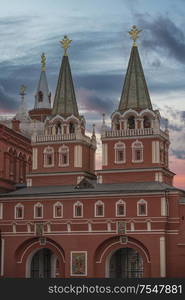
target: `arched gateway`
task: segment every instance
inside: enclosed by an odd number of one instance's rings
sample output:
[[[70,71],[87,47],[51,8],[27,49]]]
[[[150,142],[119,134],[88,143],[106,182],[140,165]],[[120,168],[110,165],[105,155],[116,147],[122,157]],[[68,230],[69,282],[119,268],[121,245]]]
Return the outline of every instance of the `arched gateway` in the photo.
[[[56,255],[49,249],[47,248],[43,248],[33,252],[28,258],[27,263],[27,277],[32,278],[51,278],[56,277],[56,273],[58,262]]]
[[[135,249],[129,248],[121,248],[117,250],[110,256],[109,261],[109,272],[108,276],[111,278],[139,278],[143,277],[144,268],[143,265],[143,260],[141,256]]]

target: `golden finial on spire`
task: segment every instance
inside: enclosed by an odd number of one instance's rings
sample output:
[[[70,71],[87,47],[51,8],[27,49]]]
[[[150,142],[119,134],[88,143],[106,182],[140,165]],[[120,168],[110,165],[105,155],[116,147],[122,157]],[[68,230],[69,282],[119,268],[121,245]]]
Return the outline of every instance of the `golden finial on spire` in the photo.
[[[41,58],[41,70],[44,71],[45,71],[46,67],[46,57],[44,53],[42,53]]]
[[[19,92],[20,95],[23,96],[25,95],[26,87],[25,85],[21,85]]]
[[[131,30],[128,32],[130,36],[133,41],[133,46],[136,46],[136,41],[139,36],[139,33],[143,30],[137,30],[139,29],[135,26],[137,25],[133,25]]]
[[[73,40],[69,40],[67,36],[65,35],[63,39],[63,40],[60,41],[60,44],[61,42],[63,49],[64,47],[64,56],[67,56],[67,50],[70,46],[70,44],[72,41]]]

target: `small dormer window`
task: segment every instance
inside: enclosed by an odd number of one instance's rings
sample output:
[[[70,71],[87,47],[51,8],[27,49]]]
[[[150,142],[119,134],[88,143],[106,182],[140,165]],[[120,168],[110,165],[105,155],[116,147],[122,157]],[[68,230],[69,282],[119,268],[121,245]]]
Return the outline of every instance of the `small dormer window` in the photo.
[[[143,127],[146,128],[151,128],[151,123],[150,119],[146,116],[144,116],[143,121]]]
[[[39,91],[38,94],[38,102],[42,102],[43,100],[43,95],[42,91]]]
[[[128,129],[135,129],[135,120],[134,116],[130,116],[128,119],[127,123],[128,125]]]

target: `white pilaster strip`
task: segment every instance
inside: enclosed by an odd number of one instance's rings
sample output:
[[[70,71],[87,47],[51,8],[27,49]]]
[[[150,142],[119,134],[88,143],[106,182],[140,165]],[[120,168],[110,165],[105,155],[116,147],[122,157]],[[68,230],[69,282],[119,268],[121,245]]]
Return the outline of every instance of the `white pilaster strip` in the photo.
[[[165,237],[160,237],[160,276],[162,277],[166,277],[166,252]]]

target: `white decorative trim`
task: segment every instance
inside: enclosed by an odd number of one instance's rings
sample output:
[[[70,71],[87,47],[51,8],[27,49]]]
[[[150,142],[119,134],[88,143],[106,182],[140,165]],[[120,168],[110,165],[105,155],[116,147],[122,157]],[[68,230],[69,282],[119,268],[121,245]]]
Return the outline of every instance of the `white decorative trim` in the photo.
[[[1,241],[1,252],[0,250],[1,256],[1,273],[0,271],[1,276],[4,276],[4,264],[5,250],[5,239],[2,238]]]
[[[117,164],[121,164],[126,162],[126,153],[125,148],[126,148],[124,143],[120,141],[118,142],[114,145],[115,153],[115,163]],[[123,160],[119,160],[118,153],[120,151],[124,152],[123,153]]]
[[[42,219],[43,218],[43,204],[42,204],[39,202],[35,204],[34,207],[34,219]],[[41,211],[42,213],[40,217],[36,216],[36,211],[37,207],[41,207],[42,209]]]
[[[165,237],[160,237],[160,276],[162,277],[166,277],[166,248]]]
[[[50,146],[46,146],[48,147],[45,147],[43,152],[44,156],[44,162],[43,166],[44,168],[48,168],[49,166],[49,168],[54,166],[54,148]],[[50,163],[49,165],[47,161],[47,156],[50,155],[51,155],[52,161],[51,165]]]
[[[148,209],[147,208],[147,201],[143,200],[145,199],[139,199],[141,200],[137,201],[137,216],[147,216]],[[145,208],[146,212],[145,214],[140,214],[139,211],[139,205],[141,204],[145,204]]]
[[[95,201],[94,208],[94,216],[97,217],[104,217],[104,202],[100,200],[96,202]],[[102,205],[103,209],[103,214],[101,215],[97,215],[97,206],[100,206],[98,205]]]
[[[36,170],[38,167],[38,149],[36,148],[32,148],[32,155],[33,153],[32,158],[33,158],[32,165],[33,170]]]
[[[75,145],[74,148],[74,167],[78,167],[81,168],[82,166],[82,146],[80,145]]]
[[[143,162],[143,143],[141,141],[137,140],[134,142],[133,141],[131,148],[132,146],[132,162],[135,163],[139,163]],[[139,160],[136,159],[136,151],[137,151],[139,150],[141,154],[139,155],[141,155],[141,159]]]
[[[24,206],[20,203],[18,203],[14,208],[14,219],[24,219]],[[17,209],[18,209],[21,208],[22,210],[22,217],[18,217],[17,214]]]
[[[64,167],[69,166],[69,147],[65,145],[63,145],[58,149],[59,157],[59,165],[60,167]],[[64,165],[62,157],[63,155],[67,155],[67,161]]]
[[[58,201],[59,202],[56,202],[53,206],[53,218],[63,218],[63,204],[62,203]],[[61,216],[56,216],[56,207],[61,207]]]
[[[3,203],[0,203],[0,219],[3,219]]]
[[[167,198],[163,197],[161,199],[161,216],[167,216],[167,204],[166,199]]]
[[[102,143],[102,166],[107,166],[108,164],[108,144],[106,143]]]
[[[74,203],[73,208],[73,217],[76,218],[83,218],[83,203],[79,201],[78,201]],[[77,216],[76,213],[76,206],[81,206],[81,216]]]
[[[71,257],[70,262],[70,276],[77,276],[79,277],[83,276],[87,276],[87,251],[71,251],[70,254],[71,254],[70,257]],[[73,274],[72,271],[72,257],[73,253],[77,253],[81,254],[79,253],[84,253],[85,255],[85,273],[83,274]]]
[[[115,203],[115,205],[116,217],[119,217],[126,216],[126,202],[121,199],[119,200]],[[119,214],[118,210],[118,206],[121,205],[125,206],[124,207],[124,214]]]
[[[152,163],[160,163],[160,146],[159,141],[152,141]]]

